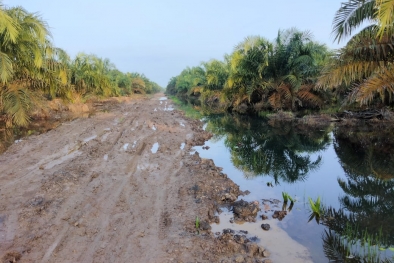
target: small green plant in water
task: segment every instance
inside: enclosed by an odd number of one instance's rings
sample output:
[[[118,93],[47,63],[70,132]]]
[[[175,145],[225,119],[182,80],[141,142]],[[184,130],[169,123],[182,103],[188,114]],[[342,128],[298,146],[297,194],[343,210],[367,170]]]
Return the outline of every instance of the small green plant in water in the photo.
[[[319,224],[320,218],[321,218],[323,213],[322,210],[323,210],[321,206],[321,202],[320,195],[315,202],[309,196],[310,209],[311,207],[312,212],[309,218],[309,222],[315,218],[317,223]]]
[[[283,200],[284,198],[284,203],[287,203],[290,199],[291,203],[294,203],[294,199],[286,192],[282,192]]]
[[[294,205],[294,199],[286,192],[282,192],[282,194],[284,201],[282,208],[282,211],[286,211],[286,209],[289,213],[291,211]],[[290,202],[290,205],[288,210],[287,208],[287,204],[290,199],[291,204]]]

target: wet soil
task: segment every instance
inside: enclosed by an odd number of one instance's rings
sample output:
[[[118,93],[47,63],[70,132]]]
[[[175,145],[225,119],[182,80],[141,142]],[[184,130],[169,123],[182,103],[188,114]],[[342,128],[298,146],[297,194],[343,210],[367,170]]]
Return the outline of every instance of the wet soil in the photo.
[[[209,223],[219,221],[220,206],[234,202],[242,192],[212,161],[200,158],[198,154],[189,154],[193,146],[202,145],[212,135],[202,130],[202,122],[185,118],[181,112],[172,109],[170,101],[159,100],[162,94],[158,94],[151,98],[142,98],[110,103],[106,109],[88,118],[80,118],[63,124],[47,133],[30,136],[13,145],[0,156],[0,262],[270,262],[269,251],[255,244],[252,239],[240,233],[225,232],[215,234],[211,232]],[[197,229],[196,220],[197,216],[200,222]]]

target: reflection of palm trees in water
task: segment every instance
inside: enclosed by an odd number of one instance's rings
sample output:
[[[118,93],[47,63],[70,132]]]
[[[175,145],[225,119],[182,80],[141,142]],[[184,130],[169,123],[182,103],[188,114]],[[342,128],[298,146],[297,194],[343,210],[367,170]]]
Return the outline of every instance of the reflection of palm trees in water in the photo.
[[[334,147],[340,162],[346,174],[347,180],[338,179],[338,183],[346,195],[339,198],[342,208],[338,210],[331,208],[327,208],[325,224],[337,235],[344,235],[352,228],[352,240],[361,240],[366,236],[373,237],[378,245],[383,246],[394,246],[394,137],[390,129],[384,130],[380,130],[380,132],[364,130],[349,132],[343,128],[339,128],[334,132],[335,140]],[[339,249],[340,245],[336,242],[331,233],[324,236],[324,241],[326,246],[332,248],[327,250],[332,252],[335,248]]]
[[[34,134],[39,134],[47,131],[52,129],[56,127],[60,124],[60,120],[52,121],[44,120],[42,121],[38,121],[31,123],[26,128],[20,127],[19,128],[15,126],[11,128],[6,128],[0,121],[0,154],[6,151],[7,148],[14,143],[17,139]],[[64,121],[69,119],[65,119]]]
[[[310,154],[317,152],[326,148],[330,141],[329,134],[325,131],[304,132],[290,123],[277,123],[272,126],[264,122],[260,119],[257,120],[249,117],[239,117],[227,115],[219,118],[210,118],[207,129],[216,134],[215,138],[218,139],[225,135],[225,145],[231,150],[231,159],[235,167],[244,172],[245,176],[250,177],[261,175],[271,175],[277,184],[281,180],[287,182],[295,182],[299,180],[305,180],[309,172],[318,168],[321,162],[321,156],[316,157],[313,161]]]

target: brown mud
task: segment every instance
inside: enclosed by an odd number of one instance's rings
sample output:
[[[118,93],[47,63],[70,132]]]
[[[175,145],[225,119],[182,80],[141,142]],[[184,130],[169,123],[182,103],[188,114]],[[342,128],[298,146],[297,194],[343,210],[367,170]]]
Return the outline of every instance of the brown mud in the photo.
[[[268,250],[256,244],[250,236],[229,231],[215,235],[209,223],[219,221],[220,205],[233,203],[243,192],[210,160],[201,159],[197,154],[190,155],[191,147],[202,144],[212,135],[202,130],[202,122],[185,118],[180,111],[170,109],[171,102],[159,100],[161,93],[151,98],[144,98],[108,103],[105,109],[88,118],[80,118],[62,124],[58,127],[43,134],[30,136],[13,145],[0,156],[0,262],[271,262]],[[196,230],[196,217],[200,220]]]

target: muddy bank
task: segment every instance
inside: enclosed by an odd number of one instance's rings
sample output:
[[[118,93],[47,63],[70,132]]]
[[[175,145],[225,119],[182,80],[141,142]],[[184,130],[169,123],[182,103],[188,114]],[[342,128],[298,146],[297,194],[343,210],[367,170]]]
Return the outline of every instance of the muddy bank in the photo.
[[[218,213],[221,205],[231,204],[243,193],[211,160],[201,159],[198,154],[189,154],[193,145],[202,145],[212,135],[202,130],[202,122],[185,118],[181,112],[173,109],[170,101],[160,100],[160,93],[152,98],[141,98],[108,104],[89,118],[78,118],[40,135],[32,135],[13,145],[0,157],[0,259],[4,262],[130,262],[230,262],[270,262],[269,249],[256,245],[253,236],[231,231],[214,234],[209,223],[218,221]]]
[[[394,112],[388,109],[382,109],[380,110],[349,111],[345,111],[333,114],[309,114],[302,117],[297,117],[296,113],[280,111],[279,112],[267,114],[263,116],[272,122],[276,122],[280,121],[285,122],[293,122],[300,125],[306,125],[318,128],[322,126],[326,126],[330,124],[330,123],[334,123],[338,126],[344,126],[355,127],[366,124],[377,126],[382,125],[387,125],[394,126]]]

